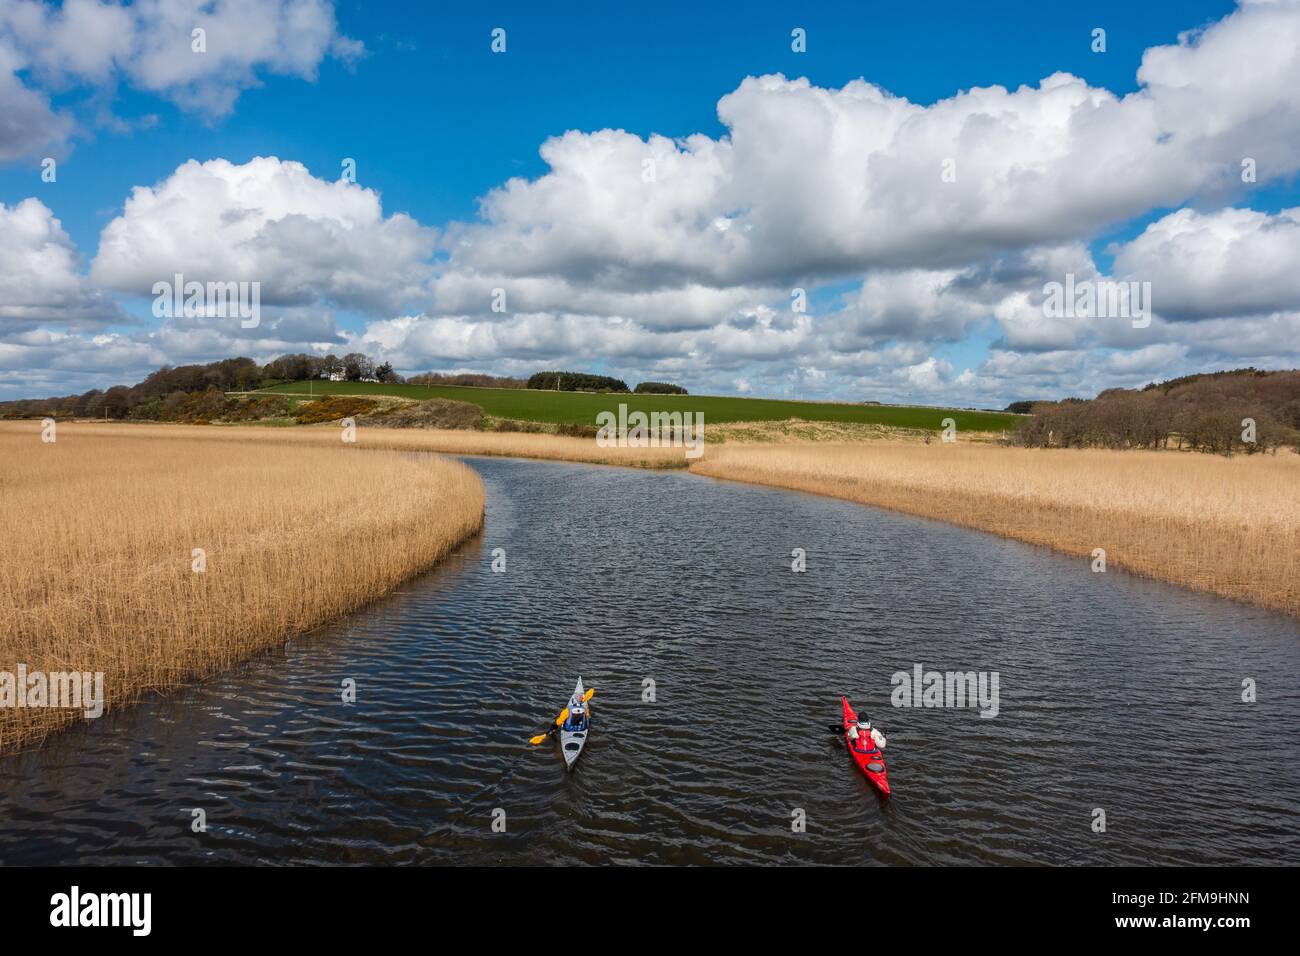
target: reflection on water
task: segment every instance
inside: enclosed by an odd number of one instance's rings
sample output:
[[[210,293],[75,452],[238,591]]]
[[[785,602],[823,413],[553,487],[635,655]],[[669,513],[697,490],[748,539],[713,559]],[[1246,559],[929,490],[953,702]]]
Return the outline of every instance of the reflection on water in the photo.
[[[673,474],[544,462],[473,460],[489,489],[486,531],[440,568],[373,606],[219,678],[60,735],[40,752],[0,760],[0,861],[11,863],[241,862],[420,863],[1293,863],[1300,859],[1299,636],[1291,619],[1114,572],[1092,575],[1086,562],[977,533],[827,499]],[[927,669],[998,671],[1001,711],[991,720],[970,709],[892,709],[890,675],[920,663]],[[837,721],[842,692],[886,730],[893,799],[878,798],[825,725]],[[556,743],[526,744],[564,702],[579,674],[595,689],[592,736],[573,774],[566,774]],[[1239,701],[1244,677],[1259,682],[1259,703]],[[808,572],[791,573],[792,549],[807,549]],[[494,548],[506,549],[507,572],[491,572]],[[357,703],[341,703],[344,679],[356,680]],[[1094,809],[1106,811],[1107,832],[1093,833]],[[193,810],[206,813],[207,832],[192,832]],[[791,832],[797,809],[806,812],[807,832]],[[490,827],[496,809],[506,811],[504,834]]]

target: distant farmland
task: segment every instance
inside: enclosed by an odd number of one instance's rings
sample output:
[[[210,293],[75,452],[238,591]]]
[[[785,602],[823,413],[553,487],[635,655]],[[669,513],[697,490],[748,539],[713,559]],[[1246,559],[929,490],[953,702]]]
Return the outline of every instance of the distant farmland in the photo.
[[[860,423],[905,428],[939,430],[944,417],[953,417],[959,430],[980,431],[1008,431],[1020,417],[1005,413],[905,406],[843,404],[713,396],[697,396],[609,394],[512,389],[321,381],[284,383],[262,391],[284,394],[347,395],[370,396],[390,395],[416,400],[439,398],[470,402],[483,408],[487,416],[552,423],[594,424],[599,411],[616,411],[621,402],[632,411],[680,411],[703,412],[706,423],[780,421],[795,418],[811,421]]]

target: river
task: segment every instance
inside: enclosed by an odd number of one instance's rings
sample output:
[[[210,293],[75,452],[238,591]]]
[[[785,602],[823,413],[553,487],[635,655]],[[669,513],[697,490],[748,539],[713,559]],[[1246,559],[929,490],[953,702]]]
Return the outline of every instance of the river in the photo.
[[[365,609],[209,681],[60,733],[38,751],[0,759],[0,863],[802,864],[1294,864],[1300,856],[1300,630],[1291,618],[1118,572],[1091,574],[1088,562],[972,531],[831,499],[671,473],[535,461],[468,459],[487,485],[486,529],[437,569]],[[998,715],[984,718],[977,707],[893,708],[891,674],[927,670],[998,672]],[[885,730],[892,798],[877,795],[826,726],[839,720],[842,693]],[[591,739],[573,773],[566,773],[556,743],[527,744],[564,703],[579,673],[595,690]],[[791,571],[793,549],[806,550],[807,571]],[[1256,681],[1257,702],[1242,702],[1242,680]],[[504,549],[505,573],[492,571],[495,549]],[[347,680],[355,681],[356,703],[342,701]]]

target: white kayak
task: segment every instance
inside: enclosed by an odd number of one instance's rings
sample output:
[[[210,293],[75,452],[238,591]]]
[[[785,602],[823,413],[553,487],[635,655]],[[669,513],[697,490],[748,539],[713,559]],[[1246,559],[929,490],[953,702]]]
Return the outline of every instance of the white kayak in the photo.
[[[582,702],[586,691],[579,676],[574,692],[567,705],[569,716],[560,727],[560,742],[567,770],[571,770],[579,757],[586,742],[590,726],[590,704]]]

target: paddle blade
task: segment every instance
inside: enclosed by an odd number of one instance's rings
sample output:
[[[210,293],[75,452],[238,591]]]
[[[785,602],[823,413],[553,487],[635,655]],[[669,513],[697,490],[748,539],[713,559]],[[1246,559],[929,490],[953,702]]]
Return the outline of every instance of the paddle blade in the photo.
[[[584,695],[582,699],[583,702],[586,702],[590,700],[594,694],[594,687],[587,690]]]
[[[543,742],[547,738],[548,734],[544,733],[532,737],[529,741],[531,745],[537,745]]]

